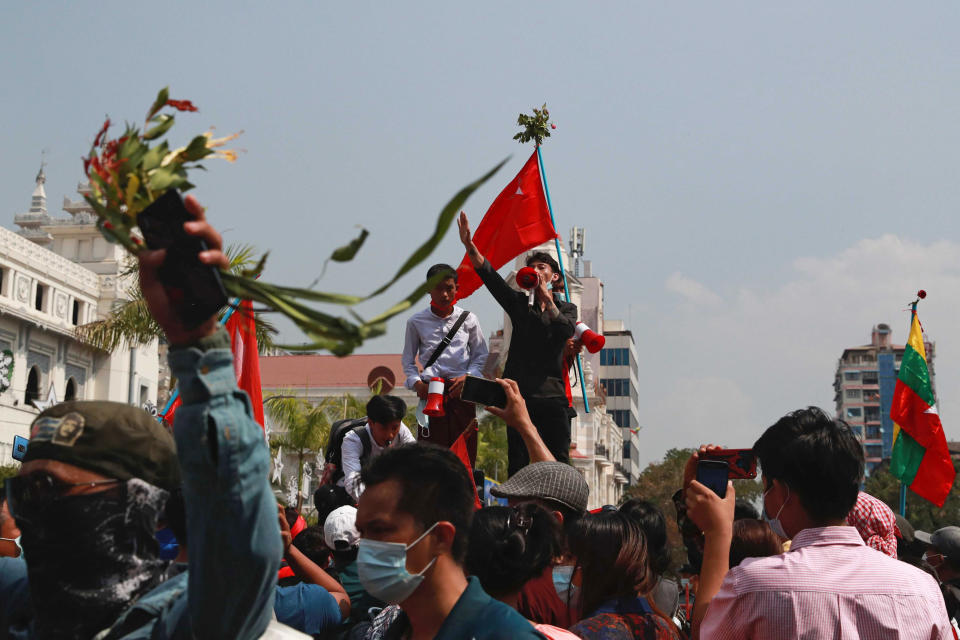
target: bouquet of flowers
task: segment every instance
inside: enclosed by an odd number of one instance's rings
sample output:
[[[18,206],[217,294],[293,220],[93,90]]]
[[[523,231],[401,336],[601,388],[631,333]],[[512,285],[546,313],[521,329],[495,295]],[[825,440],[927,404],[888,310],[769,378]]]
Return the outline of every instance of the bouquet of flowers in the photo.
[[[107,119],[96,136],[89,155],[84,160],[84,171],[90,181],[91,191],[85,198],[99,218],[98,227],[107,240],[121,244],[134,256],[143,248],[143,242],[136,230],[137,214],[170,189],[186,192],[194,186],[188,179],[189,170],[203,168],[199,162],[209,157],[237,161],[237,151],[223,148],[240,133],[216,139],[210,131],[193,137],[187,145],[172,149],[164,138],[175,123],[174,113],[198,111],[191,101],[170,99],[168,89],[163,88],[149,109],[142,129],[128,123],[119,138],[109,138],[111,120]],[[408,257],[389,281],[368,295],[352,295],[270,284],[258,279],[266,260],[265,254],[253,270],[240,274],[220,272],[227,294],[239,299],[249,299],[264,306],[261,310],[279,312],[291,319],[308,337],[309,343],[285,347],[296,350],[328,350],[337,355],[347,355],[366,339],[385,333],[386,320],[406,310],[436,283],[424,282],[402,300],[370,320],[364,320],[352,309],[348,309],[349,318],[320,311],[306,303],[323,303],[351,307],[383,293],[430,254],[440,241],[467,198],[500,169],[506,159],[483,176],[460,190],[440,212],[434,233]],[[363,229],[357,238],[332,252],[328,260],[343,262],[352,260],[361,248],[369,232]]]

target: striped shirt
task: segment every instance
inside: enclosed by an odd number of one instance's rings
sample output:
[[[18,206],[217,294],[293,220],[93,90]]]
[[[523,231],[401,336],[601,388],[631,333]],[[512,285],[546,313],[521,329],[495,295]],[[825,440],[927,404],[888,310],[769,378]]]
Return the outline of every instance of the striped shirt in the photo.
[[[910,639],[949,640],[953,635],[940,590],[931,575],[867,547],[854,527],[807,528],[794,537],[790,551],[781,555],[747,560],[728,572],[717,595],[711,601],[702,624],[700,637],[704,640],[793,638],[825,640],[906,640]]]

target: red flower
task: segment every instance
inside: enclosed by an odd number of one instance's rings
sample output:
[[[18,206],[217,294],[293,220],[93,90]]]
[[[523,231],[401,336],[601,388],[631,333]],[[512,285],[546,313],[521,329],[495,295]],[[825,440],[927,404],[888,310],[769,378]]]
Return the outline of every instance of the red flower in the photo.
[[[177,100],[169,99],[166,103],[167,106],[170,106],[180,111],[187,111],[194,112],[198,111],[198,108],[192,104],[192,102],[188,100]]]
[[[99,146],[101,141],[101,140],[110,126],[111,123],[109,118],[107,118],[104,123],[101,129],[98,133],[93,144],[94,147]]]
[[[918,298],[923,299],[927,296],[926,291],[921,289],[921,290],[918,291]]]

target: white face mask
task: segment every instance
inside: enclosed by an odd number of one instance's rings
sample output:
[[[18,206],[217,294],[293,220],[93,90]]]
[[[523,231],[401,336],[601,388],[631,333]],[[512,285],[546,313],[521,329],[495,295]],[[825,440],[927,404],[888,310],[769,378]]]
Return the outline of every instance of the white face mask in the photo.
[[[765,497],[773,487],[772,487],[762,494],[763,506],[763,517],[770,527],[773,532],[782,538],[786,539],[789,538],[784,529],[779,517],[790,496],[789,486],[787,486],[787,496],[777,513],[773,518],[770,518],[767,513],[765,505]]]
[[[390,604],[397,604],[407,599],[420,585],[424,579],[424,575],[436,561],[436,557],[422,570],[415,574],[410,574],[406,567],[406,552],[417,544],[439,524],[435,523],[419,537],[408,545],[401,543],[360,539],[357,559],[358,577],[365,590],[373,596]]]

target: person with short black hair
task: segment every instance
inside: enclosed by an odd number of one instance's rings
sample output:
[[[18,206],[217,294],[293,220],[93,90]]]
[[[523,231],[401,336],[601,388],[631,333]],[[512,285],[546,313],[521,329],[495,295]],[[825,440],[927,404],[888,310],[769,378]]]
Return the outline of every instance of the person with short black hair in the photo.
[[[533,502],[513,507],[492,506],[482,509],[475,514],[470,533],[466,565],[469,575],[476,576],[485,592],[516,610],[522,586],[542,574],[562,552],[561,534],[558,521],[545,509]],[[577,638],[564,629],[532,620],[537,630],[552,640],[567,640]]]
[[[842,626],[845,636],[863,639],[947,639],[953,636],[942,597],[933,579],[925,573],[866,546],[858,531],[846,523],[847,515],[856,502],[864,467],[863,449],[856,435],[845,422],[833,419],[815,406],[789,413],[766,430],[753,446],[762,469],[764,514],[774,534],[792,539],[790,552],[752,560],[728,570],[736,494],[731,481],[723,499],[695,479],[698,459],[710,449],[703,446],[687,463],[684,480],[688,515],[705,534],[704,557],[693,620],[695,636],[714,639],[739,638],[835,637]]]
[[[564,354],[568,340],[574,336],[578,313],[576,305],[565,301],[550,290],[553,285],[558,288],[563,276],[555,259],[546,252],[533,252],[527,259],[527,265],[535,269],[540,283],[534,290],[534,303],[530,304],[528,294],[511,288],[480,252],[473,240],[466,214],[461,212],[458,222],[461,239],[473,268],[490,292],[510,318],[512,329],[507,360],[502,377],[515,380],[526,403],[529,414],[542,439],[557,461],[569,464],[571,418],[575,413],[570,406],[564,379],[567,368]],[[508,429],[508,474],[512,475],[529,463],[526,446],[518,433]]]
[[[417,438],[421,441],[449,447],[465,432],[465,441],[471,464],[475,462],[477,449],[476,408],[474,404],[461,400],[460,395],[466,375],[482,377],[488,354],[488,348],[477,316],[455,304],[457,296],[457,272],[452,266],[443,263],[431,266],[427,272],[427,281],[440,278],[429,292],[430,306],[414,314],[407,320],[402,362],[403,369],[406,376],[405,386],[418,394],[422,406],[427,398],[431,381],[435,378],[443,380],[443,416],[423,416]]]
[[[366,404],[367,424],[344,435],[341,447],[341,463],[343,475],[338,481],[336,490],[344,499],[358,500],[364,489],[361,479],[361,469],[363,464],[376,457],[388,448],[417,442],[410,431],[402,422],[406,414],[406,404],[400,397],[386,395],[374,395]]]
[[[357,560],[360,579],[368,593],[400,608],[388,607],[380,616],[393,616],[393,620],[374,619],[374,628],[387,627],[386,637],[434,638],[444,640],[540,637],[519,613],[485,593],[476,578],[466,578],[463,566],[474,509],[475,488],[463,464],[451,451],[432,445],[394,447],[374,459],[362,471],[362,480],[366,488],[360,498],[355,524],[361,535]]]

